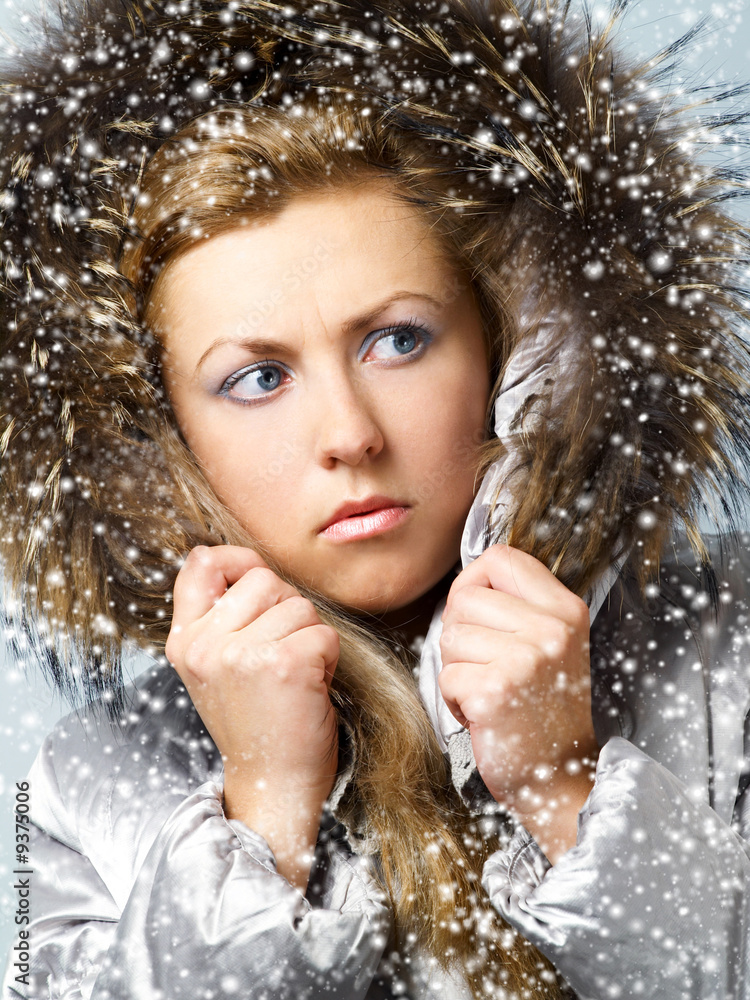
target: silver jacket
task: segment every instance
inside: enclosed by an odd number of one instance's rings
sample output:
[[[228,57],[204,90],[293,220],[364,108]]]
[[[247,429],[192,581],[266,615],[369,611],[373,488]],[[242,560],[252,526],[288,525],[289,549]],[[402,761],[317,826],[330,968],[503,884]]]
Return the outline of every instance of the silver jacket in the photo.
[[[163,523],[192,524],[193,512],[161,441],[142,326],[128,308],[117,269],[136,179],[167,136],[210,106],[298,95],[312,85],[362,98],[409,138],[410,176],[456,175],[456,191],[437,186],[443,208],[464,212],[470,192],[486,233],[471,254],[499,316],[508,312],[518,348],[504,365],[493,430],[503,444],[468,516],[460,554],[464,566],[481,552],[491,498],[501,513],[544,494],[545,460],[526,489],[529,457],[563,454],[566,462],[533,520],[555,509],[553,552],[583,558],[582,537],[598,538],[596,563],[647,538],[650,520],[687,519],[684,463],[693,468],[687,484],[732,508],[745,484],[738,467],[748,455],[747,352],[729,334],[736,319],[744,330],[745,231],[712,211],[741,186],[737,169],[698,167],[693,152],[721,137],[735,147],[740,116],[725,107],[694,133],[692,103],[702,104],[705,87],[686,95],[689,118],[676,113],[684,92],[663,89],[680,65],[655,60],[653,73],[632,72],[625,57],[605,46],[597,18],[562,31],[569,3],[492,1],[290,4],[276,0],[227,5],[86,0],[0,80],[0,332],[0,558],[12,568],[25,625],[54,612],[58,576],[73,593],[91,582],[81,553],[92,551],[103,586],[86,597],[87,616],[123,614],[133,588],[147,588],[145,606],[167,611],[173,561],[162,554]],[[100,704],[64,718],[45,741],[31,770],[31,969],[26,977],[10,953],[3,996],[64,1000],[467,1000],[466,983],[440,975],[428,954],[393,955],[390,912],[377,888],[374,851],[338,820],[337,805],[348,778],[344,768],[321,826],[315,871],[305,896],[283,879],[263,838],[222,813],[222,761],[173,669],[165,663],[148,668],[129,688],[130,713],[114,727]],[[592,620],[593,718],[602,751],[575,845],[553,867],[521,826],[486,863],[482,884],[500,913],[552,960],[581,999],[734,1000],[750,996],[747,909],[750,672],[747,651],[748,539],[719,568],[719,615],[715,618],[690,552],[675,544],[645,605],[626,567],[611,566],[588,596]],[[473,762],[470,743],[442,704],[437,687],[441,601],[421,649],[420,692],[464,800],[479,813],[492,807]],[[215,536],[203,522],[168,544],[179,552]],[[125,536],[124,480],[135,482],[135,531]],[[126,553],[148,538],[148,550],[150,583]],[[588,504],[608,489],[621,500],[600,504]],[[628,4],[610,3],[614,23]]]
[[[276,872],[273,854],[260,835],[222,814],[222,763],[174,670],[155,663],[129,687],[130,714],[117,732],[97,708],[63,718],[45,741],[31,769],[32,969],[25,985],[9,957],[3,997],[103,1000],[230,1000],[234,998],[357,1000],[406,996],[418,1000],[468,997],[465,983],[438,975],[426,956],[414,955],[406,965],[388,950],[390,914],[376,887],[372,860],[336,818],[335,805],[347,777],[340,778],[321,826],[316,869],[305,897]],[[720,578],[719,614],[715,618],[687,547],[661,565],[661,586],[645,607],[628,575],[619,576],[591,628],[595,727],[602,749],[591,794],[580,814],[577,844],[552,867],[525,828],[517,828],[506,848],[489,857],[482,885],[503,917],[549,956],[581,998],[657,997],[661,1000],[735,1000],[750,996],[750,939],[746,888],[750,883],[747,726],[750,692],[746,595],[750,557],[747,537],[728,549]],[[485,808],[466,746],[460,735],[447,741],[456,783],[478,811]],[[443,602],[438,604],[430,631],[438,624]]]

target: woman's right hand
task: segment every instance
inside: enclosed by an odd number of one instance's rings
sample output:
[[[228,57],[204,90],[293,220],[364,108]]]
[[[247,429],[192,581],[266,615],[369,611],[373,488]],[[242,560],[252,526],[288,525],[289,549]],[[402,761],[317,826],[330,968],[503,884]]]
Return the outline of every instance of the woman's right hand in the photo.
[[[338,764],[336,716],[328,693],[339,655],[339,638],[334,628],[322,623],[312,603],[272,571],[257,553],[249,548],[223,545],[214,547],[198,546],[190,552],[175,581],[173,621],[164,652],[177,671],[225,763],[224,804],[228,818],[239,818],[265,837],[276,856],[279,870],[298,886],[308,881],[310,847],[314,846],[322,806],[333,785]]]

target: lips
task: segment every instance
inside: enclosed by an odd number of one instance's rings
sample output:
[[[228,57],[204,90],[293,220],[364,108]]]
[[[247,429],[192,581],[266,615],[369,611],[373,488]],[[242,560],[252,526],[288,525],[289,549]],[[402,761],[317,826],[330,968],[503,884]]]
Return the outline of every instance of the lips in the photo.
[[[336,544],[362,541],[391,531],[406,521],[412,512],[410,507],[390,507],[345,517],[334,522],[321,532],[321,537]]]
[[[372,495],[358,500],[350,500],[343,503],[330,518],[317,530],[321,532],[336,522],[352,516],[389,508],[409,507],[410,505],[404,501],[383,495]]]

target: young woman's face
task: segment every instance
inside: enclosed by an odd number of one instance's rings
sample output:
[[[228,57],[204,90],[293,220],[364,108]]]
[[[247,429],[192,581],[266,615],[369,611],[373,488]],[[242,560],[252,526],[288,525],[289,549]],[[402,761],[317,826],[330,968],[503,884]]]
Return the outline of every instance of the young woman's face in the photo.
[[[446,259],[423,217],[376,181],[330,193],[298,197],[270,222],[238,227],[192,247],[162,273],[154,324],[163,341],[163,379],[182,433],[217,494],[241,522],[297,578],[351,609],[375,613],[404,607],[436,585],[459,559],[461,533],[473,498],[478,445],[483,439],[490,383],[479,310],[467,277]],[[344,502],[384,494],[404,511],[374,519],[376,527],[391,523],[387,530],[349,535],[324,529]],[[356,523],[373,528],[373,518]]]

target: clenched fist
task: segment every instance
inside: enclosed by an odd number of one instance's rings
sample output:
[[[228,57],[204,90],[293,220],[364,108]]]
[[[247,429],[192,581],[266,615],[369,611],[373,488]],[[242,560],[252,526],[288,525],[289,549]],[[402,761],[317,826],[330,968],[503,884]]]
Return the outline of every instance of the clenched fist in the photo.
[[[439,676],[440,691],[453,715],[469,729],[478,770],[494,798],[511,809],[535,837],[553,862],[576,841],[577,815],[591,789],[590,768],[600,752],[594,734],[591,711],[588,607],[535,558],[506,545],[492,545],[455,578],[447,598],[440,645],[443,668]]]
[[[224,804],[228,817],[240,819],[265,837],[276,855],[279,870],[300,887],[306,880],[323,802],[331,791],[337,768],[337,724],[328,691],[339,656],[339,639],[335,629],[322,623],[312,603],[274,573],[253,549],[224,545],[213,547],[198,546],[190,552],[175,581],[173,623],[164,651],[178,672],[204,724],[222,755],[225,773]]]

